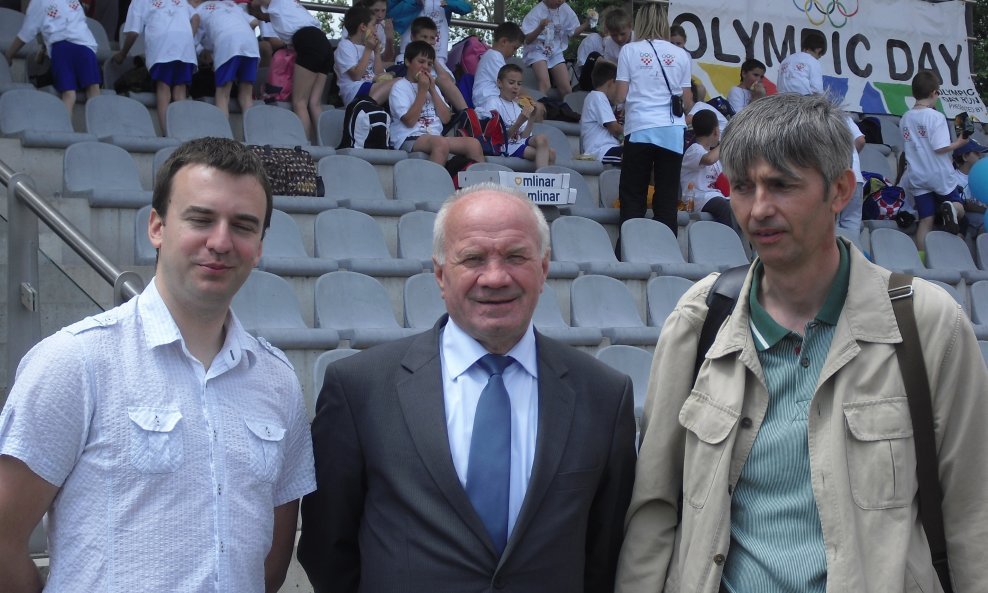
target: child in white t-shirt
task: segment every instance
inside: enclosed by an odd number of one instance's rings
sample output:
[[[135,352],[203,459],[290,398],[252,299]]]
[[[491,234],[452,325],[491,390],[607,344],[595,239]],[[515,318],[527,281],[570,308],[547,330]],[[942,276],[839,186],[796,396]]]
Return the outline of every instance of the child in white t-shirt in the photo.
[[[525,65],[531,67],[535,73],[539,91],[544,94],[548,92],[550,87],[550,74],[552,83],[563,97],[571,92],[570,77],[563,55],[571,36],[580,34],[589,28],[589,19],[581,25],[576,14],[564,0],[542,0],[531,9],[522,22],[521,27],[526,36],[524,57]]]
[[[162,131],[166,130],[166,115],[169,102],[186,100],[189,85],[198,62],[196,54],[192,23],[193,7],[184,0],[134,0],[130,6],[123,29],[126,34],[122,47],[113,57],[114,63],[121,64],[140,34],[144,35],[146,62],[151,79],[155,81],[157,112]]]
[[[514,55],[524,42],[525,35],[517,24],[512,22],[506,22],[497,26],[493,34],[494,42],[491,48],[481,56],[475,75],[472,91],[472,100],[475,106],[480,106],[501,94],[497,82],[499,70],[506,64],[506,59]]]
[[[488,117],[496,110],[507,128],[508,143],[503,156],[516,157],[534,161],[537,168],[555,163],[555,153],[549,144],[548,138],[543,135],[532,135],[532,126],[542,120],[534,115],[534,107],[530,99],[523,105],[518,101],[522,87],[523,71],[517,64],[506,64],[499,70],[497,84],[500,92],[498,97],[490,99],[482,105],[478,106],[477,113],[482,117]]]
[[[824,92],[822,70],[819,61],[826,51],[826,39],[821,31],[811,30],[806,33],[801,45],[801,51],[790,55],[780,64],[778,78],[778,93],[794,93],[802,95],[818,94]]]
[[[253,29],[258,25],[258,20],[249,15],[243,8],[231,0],[189,0],[194,9],[193,27],[204,49],[212,54],[216,87],[215,96],[215,105],[228,115],[230,96],[234,82],[238,83],[237,99],[243,112],[253,106],[253,85],[255,81],[260,55],[258,41]]]
[[[758,60],[751,58],[742,63],[739,84],[731,89],[728,94],[728,101],[735,113],[738,113],[752,101],[765,97],[766,91],[762,81],[766,70],[765,64]]]
[[[433,162],[444,166],[450,154],[465,156],[474,161],[481,162],[485,161],[480,141],[471,137],[447,137],[442,135],[443,126],[451,119],[451,111],[442,96],[431,74],[434,65],[435,49],[426,41],[412,41],[406,48],[403,61],[407,67],[406,76],[396,80],[390,91],[389,104],[392,120],[390,134],[394,148],[411,152],[425,152]]]
[[[716,116],[712,111],[703,110],[694,115],[692,124],[695,140],[686,150],[683,157],[680,181],[683,198],[688,197],[691,191],[694,202],[694,210],[710,214],[715,221],[731,226],[731,213],[729,201],[716,186],[718,177],[723,173],[719,158],[720,130]]]
[[[615,64],[617,63],[621,49],[628,43],[634,40],[634,34],[632,29],[633,23],[629,14],[621,8],[610,8],[604,15],[605,30],[607,33],[602,42],[603,49],[602,54],[603,58]]]
[[[395,29],[400,35],[399,59],[408,44],[413,39],[410,25],[417,17],[429,17],[437,26],[438,37],[437,37],[435,62],[445,64],[449,49],[449,22],[453,14],[468,14],[473,10],[473,6],[464,0],[389,0],[388,11],[394,22]]]
[[[448,104],[456,111],[462,111],[468,107],[466,102],[456,83],[454,76],[443,62],[436,61],[431,74]],[[435,48],[438,40],[438,27],[429,17],[418,17],[412,22],[411,29],[412,41],[425,41]]]
[[[581,137],[581,152],[593,155],[605,164],[621,165],[623,126],[614,113],[613,106],[616,100],[617,90],[616,77],[617,65],[606,60],[598,59],[591,74],[594,90],[589,93],[585,99],[580,121]]]
[[[366,95],[382,106],[387,101],[391,88],[395,81],[390,75],[383,76],[384,70],[381,54],[381,41],[374,32],[376,20],[370,9],[361,5],[352,7],[345,13],[343,24],[348,32],[348,38],[340,40],[334,54],[335,60],[334,67],[340,92],[344,105],[348,105],[358,97]]]

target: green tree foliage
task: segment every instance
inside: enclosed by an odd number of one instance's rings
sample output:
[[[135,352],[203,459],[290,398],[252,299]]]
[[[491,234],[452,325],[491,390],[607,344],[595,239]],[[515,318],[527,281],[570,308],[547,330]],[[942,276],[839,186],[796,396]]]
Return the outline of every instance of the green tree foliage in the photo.
[[[974,6],[973,29],[973,36],[975,40],[973,44],[973,69],[972,74],[976,88],[983,101],[988,94],[988,0],[978,0]]]

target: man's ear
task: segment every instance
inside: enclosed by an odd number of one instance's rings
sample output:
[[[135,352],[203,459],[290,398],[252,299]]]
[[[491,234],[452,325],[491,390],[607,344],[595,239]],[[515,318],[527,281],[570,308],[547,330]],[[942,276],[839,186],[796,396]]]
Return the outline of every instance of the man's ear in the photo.
[[[831,185],[831,190],[834,194],[831,207],[832,212],[836,215],[843,210],[846,205],[850,202],[856,189],[857,183],[852,169],[845,169]]]
[[[164,220],[158,212],[152,208],[150,214],[147,233],[151,244],[156,250],[160,249],[162,242],[162,237],[164,224]]]

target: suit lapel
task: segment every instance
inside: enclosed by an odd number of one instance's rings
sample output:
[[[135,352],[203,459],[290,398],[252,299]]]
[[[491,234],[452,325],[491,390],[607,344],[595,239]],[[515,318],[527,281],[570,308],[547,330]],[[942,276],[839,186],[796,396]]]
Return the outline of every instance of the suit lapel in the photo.
[[[568,438],[575,408],[575,394],[571,387],[562,380],[568,372],[567,368],[555,355],[557,346],[547,343],[537,331],[536,340],[538,363],[538,428],[535,456],[528,488],[517,520],[508,540],[501,562],[510,555],[539,511],[543,499],[557,472]]]
[[[431,331],[421,335],[408,350],[401,364],[409,374],[397,384],[398,400],[413,442],[419,455],[436,484],[460,517],[484,543],[492,554],[496,553],[486,529],[476,513],[459,480],[450,454],[448,431],[445,420],[445,405],[443,393],[441,358],[439,354],[439,332],[448,317],[444,316]]]

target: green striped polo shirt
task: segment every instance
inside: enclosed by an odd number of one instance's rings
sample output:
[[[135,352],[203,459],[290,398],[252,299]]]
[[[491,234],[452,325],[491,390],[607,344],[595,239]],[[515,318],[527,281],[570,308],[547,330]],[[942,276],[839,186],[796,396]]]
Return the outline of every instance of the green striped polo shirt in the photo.
[[[749,296],[750,326],[769,395],[767,411],[733,493],[731,505],[731,545],[723,575],[723,588],[732,593],[824,593],[826,586],[826,556],[819,516],[812,489],[807,426],[810,405],[847,294],[850,264],[846,247],[839,240],[840,261],[838,271],[821,310],[805,327],[802,336],[785,328],[774,321],[757,300],[763,270],[760,262],[756,262]]]

